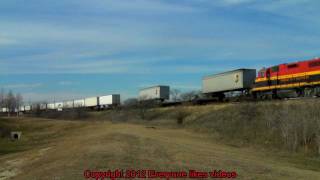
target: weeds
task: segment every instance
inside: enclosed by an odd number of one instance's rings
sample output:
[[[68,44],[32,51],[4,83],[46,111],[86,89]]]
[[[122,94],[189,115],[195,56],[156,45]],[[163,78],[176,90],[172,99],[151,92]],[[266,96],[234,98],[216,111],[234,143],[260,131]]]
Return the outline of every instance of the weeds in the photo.
[[[74,109],[70,109],[62,111],[36,111],[30,114],[29,115],[29,116],[45,118],[54,119],[62,119],[79,120],[89,118],[89,114],[87,110],[83,108],[76,108]]]
[[[201,117],[196,121],[198,129],[207,129],[211,132],[217,132],[222,138],[239,142],[240,143],[247,143],[264,145],[268,147],[279,148],[285,149],[291,152],[302,152],[305,154],[316,154],[320,155],[320,102],[314,101],[307,101],[298,103],[284,102],[244,103],[230,106],[223,109],[208,113],[207,115]]]
[[[299,152],[312,155],[320,155],[320,101],[316,100],[303,100],[299,101],[288,101],[256,102],[234,104],[230,104],[222,108],[215,109],[211,104],[211,109],[206,109],[198,106],[187,108],[186,107],[158,108],[149,102],[144,102],[132,107],[127,107],[123,109],[106,111],[102,113],[102,119],[122,122],[134,120],[144,123],[149,123],[146,121],[154,121],[177,124],[185,127],[208,132],[214,134],[227,141],[234,144],[248,144],[261,145],[273,149],[283,149],[290,152]],[[84,119],[89,118],[88,112],[83,109],[58,112],[35,113],[35,116],[58,119]]]
[[[187,117],[190,115],[190,112],[189,112],[184,109],[180,108],[176,111],[175,115],[174,119],[175,118],[178,125],[182,125],[184,122],[184,121],[186,118]]]

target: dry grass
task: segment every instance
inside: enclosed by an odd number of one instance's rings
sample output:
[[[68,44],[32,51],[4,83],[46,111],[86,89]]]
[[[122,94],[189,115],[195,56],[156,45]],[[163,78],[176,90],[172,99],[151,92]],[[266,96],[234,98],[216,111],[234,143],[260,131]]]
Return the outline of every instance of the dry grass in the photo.
[[[261,145],[271,149],[282,149],[291,152],[295,152],[316,156],[320,155],[320,110],[319,112],[320,102],[313,100],[309,100],[305,101],[292,101],[270,102],[248,103],[234,104],[219,110],[213,110],[207,113],[199,113],[191,118],[188,119],[187,126],[202,132],[205,131],[217,135],[224,140],[230,141],[237,145],[246,144],[250,144]]]
[[[212,140],[211,136],[206,134],[198,133],[184,129],[172,129],[158,126],[154,129],[145,126],[125,123],[120,123],[114,124],[110,122],[97,121],[91,122],[78,122],[47,120],[39,120],[30,119],[26,120],[10,120],[9,124],[14,124],[23,127],[26,138],[24,143],[30,144],[30,148],[19,152],[0,156],[0,179],[5,177],[12,176],[16,179],[82,179],[83,170],[88,169],[103,170],[120,168],[151,169],[168,171],[173,170],[182,170],[195,169],[205,171],[215,169],[234,170],[238,172],[240,179],[319,179],[320,175],[319,171],[308,170],[301,167],[297,168],[297,164],[287,162],[273,156],[268,156],[264,153],[251,148],[239,148],[226,145]],[[45,138],[46,143],[43,143],[42,138]]]
[[[320,156],[320,102],[317,100],[305,100],[280,101],[264,102],[236,103],[220,103],[214,105],[155,108],[147,110],[143,119],[140,118],[139,113],[134,110],[116,112],[111,111],[104,114],[105,119],[111,119],[115,122],[124,120],[128,122],[133,122],[143,124],[161,125],[167,127],[178,127],[183,124],[185,128],[192,129],[201,132],[206,132],[215,136],[236,146],[253,145],[257,145],[264,146],[265,148],[281,150],[294,153],[300,153],[305,155],[316,156]]]

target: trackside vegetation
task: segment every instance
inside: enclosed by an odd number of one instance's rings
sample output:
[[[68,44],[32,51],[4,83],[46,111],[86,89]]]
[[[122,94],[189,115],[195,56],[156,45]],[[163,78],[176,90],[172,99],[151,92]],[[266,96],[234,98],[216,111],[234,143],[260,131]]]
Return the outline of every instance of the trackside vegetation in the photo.
[[[217,138],[238,146],[245,145],[258,145],[267,148],[313,156],[320,156],[320,102],[316,99],[304,99],[302,100],[274,101],[256,102],[228,103],[218,103],[213,105],[197,106],[182,106],[162,108],[150,108],[147,110],[143,109],[144,113],[141,115],[141,110],[137,108],[107,111],[94,114],[97,119],[106,120],[111,120],[115,122],[120,122],[127,121],[137,123],[144,123],[190,129],[196,131],[209,133],[213,135]]]
[[[111,110],[97,112],[76,110],[72,111],[29,114],[28,116],[35,116],[43,118],[70,120],[93,121],[111,121],[114,123],[129,123],[145,125],[149,127],[162,128],[170,128],[185,129],[201,133],[209,134],[213,139],[235,147],[243,147],[252,146],[269,151],[282,152],[293,155],[303,156],[303,158],[312,158],[315,164],[319,164],[320,152],[320,101],[317,99],[301,99],[297,100],[277,101],[244,102],[238,103],[218,103],[209,105],[197,106],[186,105],[171,107],[139,106],[135,105]],[[4,121],[1,125],[0,134],[3,138],[10,130],[8,123],[10,121]]]

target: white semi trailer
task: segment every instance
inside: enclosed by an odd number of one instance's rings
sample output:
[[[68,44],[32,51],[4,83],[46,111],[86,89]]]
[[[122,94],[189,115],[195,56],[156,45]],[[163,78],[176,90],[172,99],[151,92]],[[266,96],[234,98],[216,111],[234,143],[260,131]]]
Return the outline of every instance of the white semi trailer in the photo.
[[[74,100],[74,107],[76,108],[85,107],[85,99],[80,99],[78,100]]]
[[[9,112],[9,109],[7,108],[2,108],[2,112]]]
[[[20,106],[19,109],[20,112],[24,112],[25,110],[25,106]]]
[[[47,108],[48,110],[52,110],[57,109],[55,107],[55,103],[49,103],[48,105],[47,103]]]
[[[63,109],[69,109],[74,107],[74,101],[72,100],[68,100],[70,101],[64,101],[63,104]]]
[[[111,95],[101,96],[97,97],[99,98],[99,104],[100,108],[105,108],[111,106],[116,106],[120,105],[120,95],[118,94],[115,94]]]
[[[99,98],[97,97],[91,97],[83,99],[85,100],[85,107],[91,108],[96,107],[100,106],[99,105]]]
[[[254,83],[256,75],[256,70],[254,69],[237,69],[235,70],[221,73],[208,76],[204,77],[203,80],[202,93],[212,97],[218,97],[223,99],[224,97],[224,93],[232,91],[243,91],[248,90],[253,87],[252,86]]]
[[[63,102],[56,102],[55,105],[55,109],[59,110],[57,111],[62,111],[63,107]]]
[[[169,86],[157,85],[159,86],[155,86],[146,88],[140,90],[139,95],[139,99],[140,101],[151,100],[159,100],[163,101],[165,100],[169,100],[170,96],[170,88]]]
[[[39,110],[46,110],[47,108],[47,104],[43,103],[41,103],[39,108],[41,109]]]
[[[26,105],[25,107],[25,111],[31,111],[32,108],[31,105]]]

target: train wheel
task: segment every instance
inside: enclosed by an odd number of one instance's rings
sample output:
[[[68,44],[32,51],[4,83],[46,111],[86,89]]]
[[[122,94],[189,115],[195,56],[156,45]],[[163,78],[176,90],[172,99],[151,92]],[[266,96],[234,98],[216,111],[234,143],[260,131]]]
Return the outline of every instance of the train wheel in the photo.
[[[304,97],[314,97],[315,96],[315,92],[314,88],[305,88],[303,92],[304,92]]]
[[[304,97],[305,96],[304,89],[296,89],[296,96],[299,97]]]
[[[268,98],[267,94],[263,93],[264,92],[259,92],[259,94],[258,92],[256,96],[258,100],[268,100]]]
[[[272,93],[271,98],[274,99],[279,99],[279,97],[277,93],[277,90],[273,90]]]
[[[256,92],[252,92],[251,94],[251,98],[255,100],[258,99],[258,93]]]
[[[320,87],[315,87],[314,90],[314,96],[319,97],[320,97]]]
[[[224,98],[225,100],[225,95],[223,94],[219,94],[218,96],[218,100],[221,102],[223,102]]]

